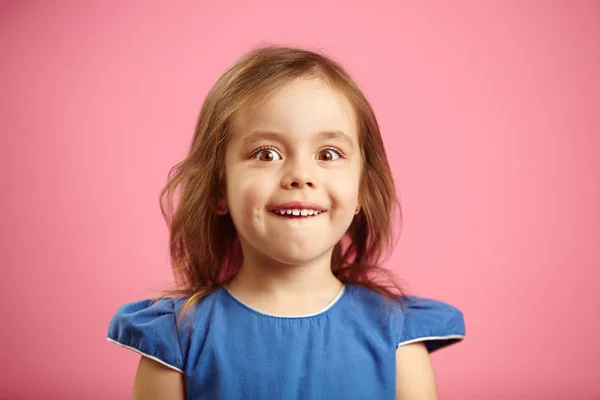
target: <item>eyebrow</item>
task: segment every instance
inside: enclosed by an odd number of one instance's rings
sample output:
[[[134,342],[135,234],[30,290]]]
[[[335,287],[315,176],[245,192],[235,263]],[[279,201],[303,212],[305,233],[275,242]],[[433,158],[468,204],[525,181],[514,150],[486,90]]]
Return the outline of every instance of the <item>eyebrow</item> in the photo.
[[[270,131],[253,131],[242,140],[242,147],[248,147],[261,141],[266,140],[282,142],[283,135],[279,133]],[[354,143],[352,139],[348,135],[341,131],[337,130],[329,130],[325,131],[316,132],[315,141],[337,140],[345,143],[351,147],[353,147]]]

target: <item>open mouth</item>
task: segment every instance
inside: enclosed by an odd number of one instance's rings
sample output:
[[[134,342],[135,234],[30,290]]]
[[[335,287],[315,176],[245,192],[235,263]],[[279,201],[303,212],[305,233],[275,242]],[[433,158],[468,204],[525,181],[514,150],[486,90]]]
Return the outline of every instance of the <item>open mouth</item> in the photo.
[[[287,218],[308,218],[315,217],[327,211],[322,211],[310,209],[283,209],[281,210],[274,210],[276,211],[271,210],[270,212],[280,217]]]

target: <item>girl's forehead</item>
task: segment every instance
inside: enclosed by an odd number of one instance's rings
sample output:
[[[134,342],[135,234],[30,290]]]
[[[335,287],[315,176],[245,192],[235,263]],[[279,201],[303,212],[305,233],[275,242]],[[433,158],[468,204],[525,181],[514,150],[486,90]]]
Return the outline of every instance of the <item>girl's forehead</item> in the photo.
[[[345,96],[320,79],[314,78],[312,79],[298,79],[287,84],[275,91],[268,97],[243,110],[239,114],[236,122],[237,132],[243,135],[257,129],[281,132],[292,132],[296,134],[311,133],[319,131],[341,131],[357,140],[357,128],[355,112]]]

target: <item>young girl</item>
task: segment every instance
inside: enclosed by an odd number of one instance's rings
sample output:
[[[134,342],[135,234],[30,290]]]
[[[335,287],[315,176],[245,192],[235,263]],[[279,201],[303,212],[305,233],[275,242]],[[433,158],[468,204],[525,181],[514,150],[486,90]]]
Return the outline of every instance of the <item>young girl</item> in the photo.
[[[172,205],[176,190],[179,196],[175,209],[160,205],[170,227],[172,260],[180,288],[154,298],[122,305],[111,320],[107,339],[142,354],[133,390],[135,399],[436,399],[437,391],[429,353],[464,338],[464,318],[458,309],[438,301],[405,295],[378,264],[385,250],[391,247],[395,213],[399,209],[393,181],[376,118],[364,95],[340,65],[323,55],[295,48],[267,47],[250,52],[233,65],[218,81],[205,99],[188,156],[174,168],[162,195]]]

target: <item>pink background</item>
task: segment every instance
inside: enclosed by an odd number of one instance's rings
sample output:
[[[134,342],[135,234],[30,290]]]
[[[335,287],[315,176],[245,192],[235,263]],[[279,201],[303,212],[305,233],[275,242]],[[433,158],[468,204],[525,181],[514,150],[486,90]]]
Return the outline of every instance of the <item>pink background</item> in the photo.
[[[389,266],[397,270],[410,292],[450,302],[463,310],[467,323],[467,340],[432,356],[442,399],[599,399],[600,315],[598,308],[600,221],[600,3],[596,1],[355,1],[300,1],[216,1],[150,2],[3,1],[0,7],[0,104],[1,248],[3,279],[0,397],[14,399],[128,399],[139,356],[106,341],[108,321],[120,304],[149,296],[171,280],[167,251],[167,231],[159,211],[157,197],[169,168],[184,157],[204,95],[226,67],[244,52],[261,43],[283,43],[321,49],[344,63],[368,95],[379,117],[405,212],[404,231]]]

